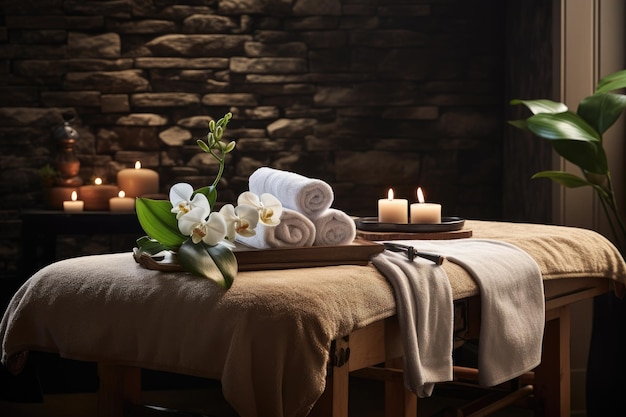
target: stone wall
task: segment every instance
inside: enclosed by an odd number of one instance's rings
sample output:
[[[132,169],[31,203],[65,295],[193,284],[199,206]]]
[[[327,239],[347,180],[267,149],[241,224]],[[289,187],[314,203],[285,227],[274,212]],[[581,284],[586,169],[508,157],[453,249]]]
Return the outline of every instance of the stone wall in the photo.
[[[68,111],[75,115],[73,125],[81,136],[76,148],[85,182],[98,175],[113,183],[117,171],[139,161],[160,173],[162,193],[174,182],[186,181],[198,186],[212,183],[216,165],[196,147],[195,139],[205,136],[207,121],[230,111],[234,117],[225,136],[238,142],[218,191],[221,202],[231,201],[247,187],[247,177],[259,166],[270,166],[328,180],[337,194],[334,206],[356,215],[375,215],[377,201],[393,186],[397,196],[414,200],[416,186],[423,186],[428,200],[442,202],[445,215],[498,219],[501,215],[502,188],[501,180],[504,91],[504,38],[503,5],[497,0],[203,0],[26,0],[2,3],[0,17],[0,238],[0,271],[14,272],[20,228],[19,210],[43,206],[40,169],[53,159],[57,148],[50,133]]]

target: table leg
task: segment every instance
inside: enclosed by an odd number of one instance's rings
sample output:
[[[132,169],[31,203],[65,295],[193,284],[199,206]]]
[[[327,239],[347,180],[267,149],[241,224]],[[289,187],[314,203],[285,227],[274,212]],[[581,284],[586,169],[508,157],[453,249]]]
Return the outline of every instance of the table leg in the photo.
[[[98,371],[100,382],[98,393],[98,417],[119,417],[124,416],[126,404],[139,404],[141,399],[141,368],[124,366],[107,363],[98,363]]]
[[[405,387],[403,378],[401,373],[398,373],[396,378],[387,378],[385,381],[385,417],[415,417],[417,414],[417,396],[410,391]],[[386,367],[394,369],[403,369],[403,358],[396,358],[385,362]]]
[[[537,401],[538,415],[551,416],[570,417],[570,312],[568,306],[563,306],[546,312],[546,323],[543,346],[542,362],[535,371],[534,393]]]

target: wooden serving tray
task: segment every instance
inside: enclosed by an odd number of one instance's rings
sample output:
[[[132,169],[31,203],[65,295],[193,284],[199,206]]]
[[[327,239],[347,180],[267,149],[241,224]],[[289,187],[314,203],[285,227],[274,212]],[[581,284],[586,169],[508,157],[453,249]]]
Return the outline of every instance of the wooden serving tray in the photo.
[[[388,232],[384,232],[357,230],[356,235],[358,238],[375,241],[396,240],[445,240],[467,238],[472,236],[472,229],[460,229],[460,230],[437,232],[398,232],[392,231]]]
[[[318,246],[260,249],[247,246],[236,242],[236,248],[232,250],[238,262],[239,271],[299,268],[321,266],[346,265],[366,265],[372,256],[385,250],[383,245],[369,240],[356,238],[350,245],[332,246]],[[168,257],[161,259],[156,258],[144,253],[140,256],[134,253],[135,260],[147,269],[151,269],[172,272],[185,271],[180,265],[171,261]]]

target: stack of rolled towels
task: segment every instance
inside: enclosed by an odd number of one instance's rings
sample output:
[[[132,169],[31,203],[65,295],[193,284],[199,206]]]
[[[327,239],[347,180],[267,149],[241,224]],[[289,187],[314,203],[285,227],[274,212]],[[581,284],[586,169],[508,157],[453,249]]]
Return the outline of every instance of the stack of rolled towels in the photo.
[[[280,225],[271,227],[259,224],[256,230],[256,235],[252,237],[237,236],[237,240],[252,247],[261,248],[285,247],[325,246],[345,245],[351,243],[356,235],[356,228],[353,219],[342,211],[331,207],[334,200],[334,195],[331,185],[319,179],[309,178],[296,173],[265,167],[256,170],[249,178],[249,191],[260,196],[264,193],[269,193],[275,196],[283,206],[283,212],[280,219]]]

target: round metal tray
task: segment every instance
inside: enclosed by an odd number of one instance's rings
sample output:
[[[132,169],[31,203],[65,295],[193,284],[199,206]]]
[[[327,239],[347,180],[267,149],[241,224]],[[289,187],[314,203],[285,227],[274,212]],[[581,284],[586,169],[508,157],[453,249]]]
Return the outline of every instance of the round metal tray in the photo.
[[[379,223],[377,217],[363,217],[355,219],[356,228],[360,230],[378,232],[443,232],[460,230],[464,227],[465,220],[459,217],[442,217],[442,222],[434,224],[408,224],[386,223]]]

